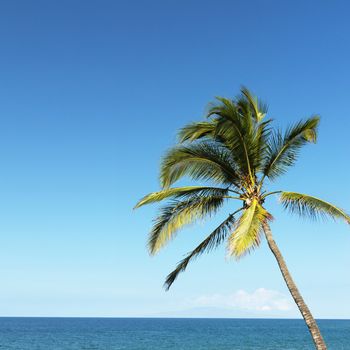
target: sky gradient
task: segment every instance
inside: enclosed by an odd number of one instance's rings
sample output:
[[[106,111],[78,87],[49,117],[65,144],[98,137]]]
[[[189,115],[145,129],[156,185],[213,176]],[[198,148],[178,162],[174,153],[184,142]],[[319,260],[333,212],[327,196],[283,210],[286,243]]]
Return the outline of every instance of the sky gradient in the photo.
[[[350,121],[348,106],[350,95],[349,3],[345,1],[129,1],[30,1],[5,0],[0,3],[0,159],[1,163],[0,202],[0,316],[174,316],[299,317],[272,255],[264,242],[258,250],[238,262],[225,259],[225,247],[194,262],[167,293],[162,288],[164,278],[187,251],[192,249],[220,221],[220,215],[211,222],[188,228],[158,256],[150,258],[146,249],[147,234],[157,206],[131,211],[137,200],[145,194],[159,189],[158,172],[160,157],[176,140],[176,130],[189,122],[202,119],[208,103],[217,95],[234,97],[243,83],[269,104],[269,114],[280,128],[313,114],[321,114],[318,144],[305,147],[297,165],[271,188],[303,192],[328,200],[350,211],[349,165]],[[350,276],[350,228],[341,222],[309,222],[283,212],[273,198],[267,205],[274,215],[273,232],[293,276],[316,318],[350,318]]]

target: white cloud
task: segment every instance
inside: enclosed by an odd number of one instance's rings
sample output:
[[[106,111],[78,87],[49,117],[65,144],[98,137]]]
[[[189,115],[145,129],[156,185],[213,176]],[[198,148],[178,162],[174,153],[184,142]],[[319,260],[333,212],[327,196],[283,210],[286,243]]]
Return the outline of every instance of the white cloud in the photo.
[[[222,294],[204,295],[194,299],[191,302],[194,307],[204,307],[227,308],[243,310],[268,312],[266,311],[289,311],[295,308],[290,297],[288,297],[278,291],[265,289],[266,288],[259,288],[250,293],[244,290],[239,290],[233,293],[227,294]]]

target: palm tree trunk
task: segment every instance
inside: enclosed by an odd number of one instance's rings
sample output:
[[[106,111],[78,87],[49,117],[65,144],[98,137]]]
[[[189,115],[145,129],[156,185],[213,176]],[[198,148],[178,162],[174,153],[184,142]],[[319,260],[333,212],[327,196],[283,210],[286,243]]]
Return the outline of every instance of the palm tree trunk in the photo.
[[[263,226],[264,231],[269,247],[274,255],[280,268],[280,270],[285,281],[293,298],[299,309],[305,321],[313,339],[315,346],[316,350],[327,350],[327,348],[316,322],[296,286],[288,270],[285,262],[276,243],[273,238],[269,225],[266,222]]]

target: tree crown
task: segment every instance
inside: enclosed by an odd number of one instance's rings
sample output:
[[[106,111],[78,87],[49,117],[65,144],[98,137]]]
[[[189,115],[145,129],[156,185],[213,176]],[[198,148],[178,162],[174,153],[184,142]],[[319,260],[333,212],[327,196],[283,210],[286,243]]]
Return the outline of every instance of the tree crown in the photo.
[[[178,134],[178,143],[166,153],[162,160],[160,174],[161,190],[147,195],[138,202],[136,207],[169,199],[168,204],[161,209],[150,234],[148,247],[151,254],[157,253],[182,227],[197,220],[215,214],[229,199],[239,203],[237,210],[233,213],[198,246],[183,259],[168,277],[164,286],[169,288],[180,272],[185,270],[189,262],[200,254],[211,250],[227,240],[228,254],[239,258],[258,246],[261,240],[263,225],[271,220],[272,216],[264,207],[265,200],[272,194],[279,194],[281,204],[292,212],[313,217],[326,216],[345,219],[350,224],[350,217],[341,209],[318,198],[299,193],[279,191],[267,192],[264,187],[266,180],[274,181],[296,162],[301,148],[308,143],[316,143],[319,116],[312,116],[289,127],[283,132],[272,127],[272,120],[267,118],[268,107],[247,89],[243,87],[239,96],[233,99],[217,97],[215,102],[211,104],[205,121],[195,122],[183,127]],[[203,182],[203,186],[172,187],[176,182],[184,177]]]

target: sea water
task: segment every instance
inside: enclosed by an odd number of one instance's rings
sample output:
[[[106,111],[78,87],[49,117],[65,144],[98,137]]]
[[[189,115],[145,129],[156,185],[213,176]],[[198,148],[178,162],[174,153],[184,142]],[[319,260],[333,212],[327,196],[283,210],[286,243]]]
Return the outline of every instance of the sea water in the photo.
[[[196,319],[146,318],[0,318],[0,349],[17,350],[57,350],[61,349],[80,350],[154,350],[205,350],[254,350],[299,350],[314,349],[312,341],[305,324],[302,320],[270,319]],[[337,350],[350,349],[350,320],[319,320],[318,323],[329,349]]]

